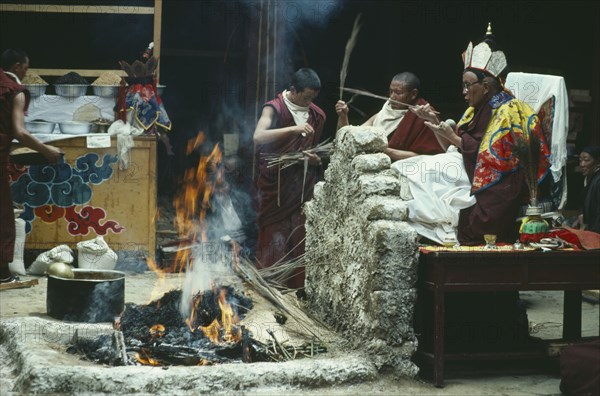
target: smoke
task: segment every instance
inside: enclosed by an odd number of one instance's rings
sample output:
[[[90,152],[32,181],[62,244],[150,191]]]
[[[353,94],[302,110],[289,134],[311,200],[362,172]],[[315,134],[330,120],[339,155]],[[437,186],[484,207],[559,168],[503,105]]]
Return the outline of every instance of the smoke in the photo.
[[[200,292],[208,290],[226,284],[231,284],[232,280],[236,283],[242,284],[240,280],[234,276],[230,263],[232,258],[227,256],[218,243],[201,243],[194,251],[192,262],[187,268],[185,277],[183,281],[180,307],[180,311],[184,317],[189,317],[192,311],[193,306],[194,296]]]
[[[292,29],[296,29],[300,27],[324,27],[330,20],[334,16],[341,10],[345,0],[260,0],[241,0],[241,2],[247,9],[250,18],[259,18],[261,9],[276,13],[276,16]]]

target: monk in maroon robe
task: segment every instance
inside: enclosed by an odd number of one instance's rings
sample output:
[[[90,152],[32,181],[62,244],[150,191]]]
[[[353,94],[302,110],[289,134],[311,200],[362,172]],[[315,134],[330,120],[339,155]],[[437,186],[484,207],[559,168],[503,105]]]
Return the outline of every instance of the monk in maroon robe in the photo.
[[[16,278],[11,275],[8,264],[13,260],[15,236],[15,225],[8,171],[9,163],[9,153],[13,138],[17,139],[20,143],[41,153],[51,162],[57,162],[60,157],[60,150],[42,143],[24,129],[24,114],[29,104],[29,94],[19,82],[24,77],[29,67],[29,60],[24,51],[9,50],[3,51],[0,62],[0,210],[0,283],[16,282]]]
[[[375,126],[383,128],[386,132],[388,137],[388,147],[385,152],[393,161],[426,154],[431,155],[443,153],[444,151],[434,134],[424,123],[422,119],[408,111],[409,106],[419,105],[423,106],[429,103],[423,99],[418,97],[419,93],[420,81],[417,76],[409,72],[404,72],[394,76],[390,84],[389,91],[390,100],[385,103],[382,109],[362,125],[369,126]],[[341,100],[336,103],[336,111],[339,115],[338,124],[338,129],[349,124],[348,119],[349,110],[347,104]]]
[[[312,102],[320,91],[320,80],[313,70],[304,68],[297,71],[294,75],[289,89],[280,94],[274,99],[264,105],[261,116],[254,133],[259,173],[257,182],[258,200],[258,213],[257,220],[259,228],[256,255],[258,268],[269,267],[278,262],[290,261],[304,254],[305,218],[301,211],[302,204],[311,199],[318,169],[321,163],[320,157],[306,152],[307,169],[305,174],[304,160],[300,163],[281,169],[277,166],[268,169],[263,154],[279,154],[303,151],[318,145],[326,117],[324,112]],[[304,286],[304,269],[300,266],[286,284],[292,288],[300,288]]]

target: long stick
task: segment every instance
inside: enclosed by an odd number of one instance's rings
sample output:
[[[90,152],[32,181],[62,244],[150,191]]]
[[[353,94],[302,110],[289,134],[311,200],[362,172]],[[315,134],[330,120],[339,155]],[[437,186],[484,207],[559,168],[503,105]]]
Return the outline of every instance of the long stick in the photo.
[[[345,52],[342,67],[340,73],[340,93],[339,98],[342,99],[343,89],[344,86],[348,68],[350,56],[355,45],[356,44],[357,36],[361,26],[359,22],[360,20],[361,14],[358,14],[354,22],[353,28],[350,37],[347,42],[345,48]]]
[[[384,100],[389,100],[390,102],[402,105],[409,107],[416,107],[413,105],[408,104],[383,96],[374,94],[367,91],[360,90],[356,89],[340,87],[341,90],[355,94],[374,98]],[[433,111],[433,113],[437,114],[441,114],[439,112],[435,111]]]

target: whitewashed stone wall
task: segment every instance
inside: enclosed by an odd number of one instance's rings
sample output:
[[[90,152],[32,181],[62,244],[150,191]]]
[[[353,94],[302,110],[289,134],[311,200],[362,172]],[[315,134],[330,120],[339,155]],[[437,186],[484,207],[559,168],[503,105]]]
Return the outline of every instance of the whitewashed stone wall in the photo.
[[[401,183],[390,169],[391,160],[383,152],[388,143],[383,130],[377,128],[348,126],[338,131],[330,164],[325,174],[325,181],[316,184],[313,200],[305,204],[306,224],[306,289],[312,309],[324,320],[345,334],[353,346],[367,351],[380,369],[392,369],[398,374],[412,377],[418,373],[418,368],[410,360],[417,344],[412,324],[416,293],[417,261],[417,233],[406,223],[407,207],[400,197]]]

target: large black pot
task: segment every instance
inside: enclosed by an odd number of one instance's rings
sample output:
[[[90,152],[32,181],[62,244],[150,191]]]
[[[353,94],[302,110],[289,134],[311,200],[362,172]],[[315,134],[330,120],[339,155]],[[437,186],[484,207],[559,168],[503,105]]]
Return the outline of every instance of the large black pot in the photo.
[[[99,322],[112,322],[116,316],[120,315],[124,308],[125,273],[111,270],[98,270],[74,269],[74,279],[61,278],[53,275],[48,275],[47,294],[47,314],[55,318],[70,321],[94,323]]]

